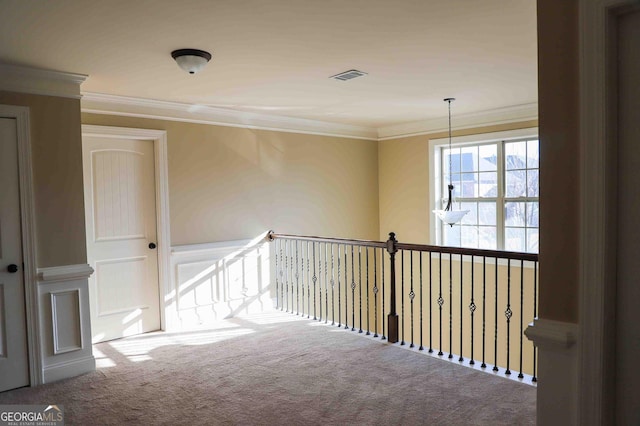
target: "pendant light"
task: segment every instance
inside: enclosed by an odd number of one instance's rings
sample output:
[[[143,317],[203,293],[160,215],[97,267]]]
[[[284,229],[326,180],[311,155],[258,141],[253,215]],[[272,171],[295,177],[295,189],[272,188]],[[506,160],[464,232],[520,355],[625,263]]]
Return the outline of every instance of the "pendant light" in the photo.
[[[449,151],[449,173],[448,196],[446,207],[442,210],[433,210],[433,213],[443,222],[451,226],[459,222],[470,210],[452,210],[452,195],[454,188],[451,177],[452,173],[451,148],[451,104],[456,98],[445,98],[444,101],[448,103],[448,107]]]

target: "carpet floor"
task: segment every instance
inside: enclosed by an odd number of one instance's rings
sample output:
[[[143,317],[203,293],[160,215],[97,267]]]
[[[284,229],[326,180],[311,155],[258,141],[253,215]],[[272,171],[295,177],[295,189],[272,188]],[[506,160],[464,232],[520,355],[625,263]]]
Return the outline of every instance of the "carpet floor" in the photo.
[[[38,387],[18,389],[0,393],[0,404],[55,404],[64,405],[66,425],[144,425],[175,424],[208,425],[535,425],[536,389],[531,386],[481,372],[352,332],[283,313],[270,313],[223,321],[217,328],[180,333],[153,333],[93,345],[98,367],[95,372]]]

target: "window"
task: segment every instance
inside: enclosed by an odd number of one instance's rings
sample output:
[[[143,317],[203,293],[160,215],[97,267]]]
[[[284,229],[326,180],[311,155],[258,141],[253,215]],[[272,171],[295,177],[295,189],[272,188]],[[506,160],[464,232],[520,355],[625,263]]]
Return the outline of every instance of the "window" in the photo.
[[[478,142],[455,142],[449,150],[448,141],[437,141],[433,148],[436,161],[433,169],[438,174],[434,177],[437,202],[435,208],[442,209],[446,205],[447,187],[450,178],[454,186],[454,209],[470,210],[460,223],[451,227],[436,219],[436,242],[441,245],[538,253],[539,225],[539,144],[537,136]]]

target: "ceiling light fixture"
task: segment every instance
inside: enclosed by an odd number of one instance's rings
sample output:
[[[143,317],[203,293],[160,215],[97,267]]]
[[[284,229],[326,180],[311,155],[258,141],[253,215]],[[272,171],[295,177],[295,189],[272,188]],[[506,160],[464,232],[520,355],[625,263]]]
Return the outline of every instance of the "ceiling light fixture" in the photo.
[[[194,74],[202,70],[211,59],[212,55],[208,52],[196,49],[179,49],[174,51],[170,54],[180,67],[181,68],[190,74]]]
[[[433,213],[443,222],[451,226],[451,227],[462,219],[470,210],[452,210],[452,195],[454,188],[452,181],[452,163],[451,156],[452,158],[451,143],[451,104],[456,98],[445,98],[444,101],[448,102],[449,132],[449,174],[448,197],[446,206],[444,210],[433,210]]]

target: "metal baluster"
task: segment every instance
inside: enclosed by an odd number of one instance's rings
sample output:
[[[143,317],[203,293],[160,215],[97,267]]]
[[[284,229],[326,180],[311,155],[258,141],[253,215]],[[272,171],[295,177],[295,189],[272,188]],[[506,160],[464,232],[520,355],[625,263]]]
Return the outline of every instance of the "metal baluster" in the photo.
[[[523,314],[524,292],[524,260],[521,260],[520,270],[521,268],[520,281],[521,290],[520,295],[520,350],[519,354],[520,360],[519,358],[520,364],[520,371],[517,378],[524,378],[523,371],[523,324],[524,318]]]
[[[405,315],[404,292],[404,254],[405,250],[402,250],[401,255],[401,319],[400,317],[401,325],[401,341],[400,345],[405,345],[404,337],[405,325],[405,321],[404,319]]]
[[[293,298],[294,294],[293,281],[293,241],[289,241],[289,249],[288,253],[289,269],[288,271],[289,275],[289,287],[291,291],[289,293],[289,297],[287,303],[289,307],[289,312],[293,313]]]
[[[296,315],[300,315],[300,308],[299,304],[300,300],[299,277],[299,254],[298,249],[299,243],[296,239],[295,245],[296,253],[296,267],[295,271],[296,281],[296,308],[297,312]]]
[[[384,319],[385,305],[385,274],[384,249],[381,249],[380,255],[381,259],[381,273],[382,295],[382,317],[383,315],[382,322],[382,340],[386,340],[385,331],[385,323]]]
[[[373,290],[374,296],[374,337],[379,337],[377,332],[378,328],[378,323],[377,296],[378,292],[377,281],[377,257],[376,248],[373,249],[374,271],[374,286]]]
[[[332,243],[330,248],[331,256],[331,280],[332,308],[332,321],[331,325],[335,325],[335,292],[334,294],[335,286],[335,280],[334,257],[334,246]]]
[[[347,288],[348,282],[348,250],[345,244],[344,253],[344,280],[345,308],[344,306],[345,314],[345,321],[344,328],[348,330],[348,292]]]
[[[474,356],[474,313],[476,309],[474,298],[474,272],[475,266],[474,261],[474,257],[472,254],[471,259],[471,302],[469,307],[471,314],[471,319],[470,323],[471,331],[471,358],[469,364],[471,365],[475,365]]]
[[[512,313],[510,306],[511,297],[511,271],[510,260],[512,259],[507,259],[507,307],[505,311],[505,316],[507,320],[507,361],[505,375],[511,375],[510,366],[510,320]]]
[[[337,276],[338,304],[338,322],[337,326],[341,328],[341,293],[340,272],[340,246],[338,243],[337,248]]]
[[[449,258],[449,287],[449,298],[450,302],[449,309],[449,353],[448,357],[449,359],[453,358],[452,349],[452,321],[453,311],[452,313],[453,306],[452,285],[453,287],[452,264],[452,253],[450,253]]]
[[[366,310],[367,324],[367,328],[366,335],[370,335],[370,318],[369,295],[369,248],[365,246],[366,268]]]
[[[324,264],[325,268],[325,318],[325,325],[328,321],[328,288],[329,282],[327,276],[328,278],[328,259],[327,261],[328,254],[327,245],[325,242],[325,260]]]
[[[275,262],[275,271],[276,293],[276,310],[280,307],[279,292],[279,282],[278,277],[279,273],[278,252],[280,240],[275,239],[275,245],[274,243]]]
[[[286,283],[285,302],[286,306],[285,307],[285,311],[289,313],[289,265],[288,267],[289,261],[289,255],[288,251],[290,247],[290,242],[287,240],[285,240],[285,279]]]
[[[420,344],[419,349],[420,351],[424,350],[423,343],[423,252],[419,252],[419,259],[420,281]]]
[[[409,251],[410,259],[410,291],[409,295],[410,301],[410,310],[411,320],[410,325],[411,337],[410,348],[414,348],[414,303],[415,293],[413,287],[414,280],[413,267],[413,251]]]
[[[321,280],[322,274],[322,254],[323,252],[322,247],[322,243],[319,243],[318,267],[319,285],[319,312],[320,312],[319,316],[318,321],[322,321],[323,316],[322,313],[322,306],[323,308],[322,299],[322,278]],[[326,284],[326,270],[325,272],[325,286]],[[325,242],[325,246],[326,248],[326,244]]]
[[[311,318],[311,263],[311,258],[309,258],[309,241],[307,241],[307,318]]]
[[[429,349],[428,353],[433,353],[432,336],[432,252],[427,252],[429,257]]]
[[[497,359],[498,353],[497,349],[498,333],[498,256],[495,259],[495,293],[494,314],[494,318],[495,322],[494,327],[495,327],[494,340],[494,364],[493,371],[498,371],[499,369],[497,365],[498,363]]]
[[[463,256],[461,253],[460,258],[460,351],[459,362],[464,361],[463,354]]]
[[[362,263],[361,252],[361,248],[359,245],[358,250],[358,254],[359,276],[359,281],[358,285],[359,291],[359,333],[363,333],[362,325],[363,321],[362,320]]]
[[[313,259],[313,275],[312,279],[313,285],[313,306],[314,320],[317,320],[316,311],[316,285],[317,281],[316,268],[316,243],[312,241]]]
[[[533,299],[534,303],[533,312],[533,317],[536,318],[537,316],[537,271],[538,263],[534,261],[534,295]],[[532,382],[537,382],[536,371],[536,363],[537,347],[533,344],[533,373]]]
[[[302,311],[301,316],[304,317],[305,309],[305,282],[308,288],[308,275],[305,275],[305,258],[308,253],[306,253],[305,248],[308,245],[303,241],[301,244],[301,263],[300,272],[302,276],[301,290],[302,292],[301,298],[302,300]]]
[[[439,252],[439,297],[437,301],[439,306],[439,350],[438,355],[441,356],[443,355],[442,348],[442,307],[444,303],[442,296],[442,252]]]
[[[485,345],[486,339],[486,279],[486,256],[483,256],[483,285],[482,290],[483,288],[482,302],[483,306],[482,311],[482,361],[481,368],[486,368],[485,355],[486,343]]]
[[[351,331],[355,331],[355,290],[356,286],[354,274],[354,251],[355,249],[353,245],[351,247],[351,274],[352,280],[351,284],[352,294],[352,326]]]

